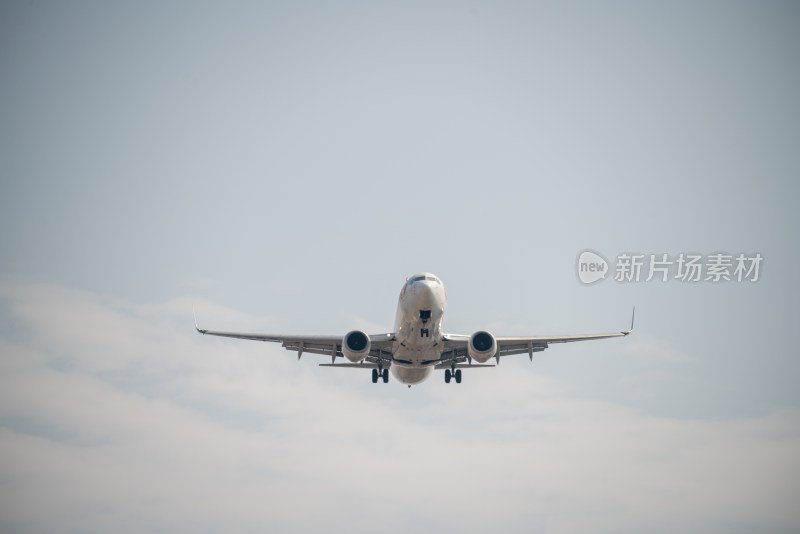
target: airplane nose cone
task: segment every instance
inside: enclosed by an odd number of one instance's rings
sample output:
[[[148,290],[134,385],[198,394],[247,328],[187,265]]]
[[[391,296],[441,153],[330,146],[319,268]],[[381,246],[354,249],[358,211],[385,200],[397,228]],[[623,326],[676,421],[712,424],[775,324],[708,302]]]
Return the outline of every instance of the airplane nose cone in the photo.
[[[426,281],[421,281],[416,284],[420,286],[417,288],[417,297],[418,301],[421,306],[426,306],[429,308],[435,300],[435,293],[432,284]]]

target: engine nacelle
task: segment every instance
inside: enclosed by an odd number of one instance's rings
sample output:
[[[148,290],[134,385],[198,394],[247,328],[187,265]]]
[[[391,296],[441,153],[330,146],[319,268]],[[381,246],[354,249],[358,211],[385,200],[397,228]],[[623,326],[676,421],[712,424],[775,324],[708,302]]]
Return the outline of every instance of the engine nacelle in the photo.
[[[480,363],[483,363],[494,357],[497,351],[497,343],[495,338],[491,333],[484,331],[478,331],[470,337],[468,345],[468,353],[470,358]]]
[[[370,352],[370,340],[368,335],[362,331],[355,330],[346,334],[343,339],[342,346],[342,351],[345,356],[350,362],[355,363],[361,362]]]

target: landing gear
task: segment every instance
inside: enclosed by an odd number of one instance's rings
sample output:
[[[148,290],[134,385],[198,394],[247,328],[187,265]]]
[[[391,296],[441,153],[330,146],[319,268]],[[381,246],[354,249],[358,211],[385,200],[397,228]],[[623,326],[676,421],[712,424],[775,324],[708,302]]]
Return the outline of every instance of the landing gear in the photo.
[[[462,379],[462,373],[460,369],[451,371],[450,369],[445,369],[445,382],[450,384],[451,378],[455,378],[456,383],[461,383]]]
[[[379,379],[382,379],[383,383],[388,383],[389,378],[388,369],[379,370],[377,369],[372,369],[372,383],[377,383]]]

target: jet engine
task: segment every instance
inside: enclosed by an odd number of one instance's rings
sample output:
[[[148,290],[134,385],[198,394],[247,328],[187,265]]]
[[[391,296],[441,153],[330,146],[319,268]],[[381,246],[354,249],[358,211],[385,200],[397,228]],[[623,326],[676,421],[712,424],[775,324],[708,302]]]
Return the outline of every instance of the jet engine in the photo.
[[[345,356],[350,362],[355,363],[361,362],[370,352],[370,339],[363,331],[355,330],[346,334],[343,339],[342,346],[342,351]]]
[[[471,359],[475,360],[480,363],[483,363],[494,357],[497,351],[497,343],[495,338],[491,333],[484,331],[478,331],[470,337],[468,345],[468,353]]]

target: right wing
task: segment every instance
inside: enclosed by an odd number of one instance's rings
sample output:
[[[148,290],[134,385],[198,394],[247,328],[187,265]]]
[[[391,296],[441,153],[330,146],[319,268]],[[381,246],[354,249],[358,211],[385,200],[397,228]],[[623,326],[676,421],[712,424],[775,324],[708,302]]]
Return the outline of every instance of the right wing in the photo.
[[[281,343],[284,348],[298,353],[298,359],[305,353],[320,354],[330,356],[334,365],[338,366],[351,366],[347,364],[335,364],[336,358],[343,358],[342,347],[343,336],[297,335],[281,335],[250,333],[244,333],[208,330],[199,328],[195,319],[196,330],[201,334],[232,338],[269,342]],[[384,367],[389,367],[392,357],[392,342],[395,334],[385,333],[387,334],[368,335],[370,342],[370,353],[365,359],[366,364],[352,364],[355,366],[368,368],[380,361]]]

